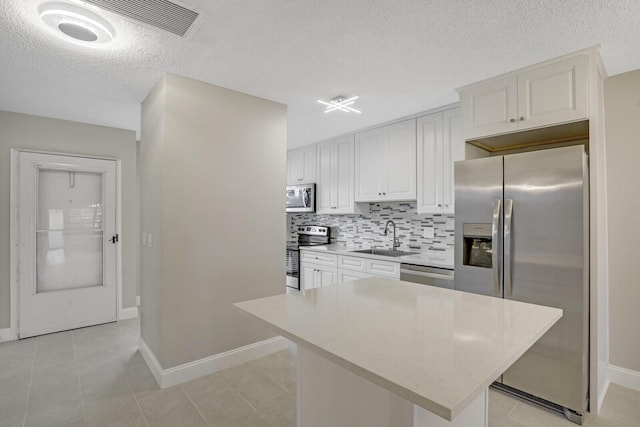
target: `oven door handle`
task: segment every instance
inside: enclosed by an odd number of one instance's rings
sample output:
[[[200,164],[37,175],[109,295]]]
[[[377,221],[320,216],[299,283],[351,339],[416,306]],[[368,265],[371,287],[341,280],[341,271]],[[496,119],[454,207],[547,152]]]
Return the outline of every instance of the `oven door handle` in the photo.
[[[302,190],[302,197],[303,207],[308,208],[310,207],[310,193],[309,195],[310,190],[306,188]]]

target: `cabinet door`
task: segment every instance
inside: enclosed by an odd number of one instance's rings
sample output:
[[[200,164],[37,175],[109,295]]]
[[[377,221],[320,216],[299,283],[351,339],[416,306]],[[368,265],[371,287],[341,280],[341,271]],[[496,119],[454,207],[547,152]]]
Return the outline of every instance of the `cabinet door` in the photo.
[[[386,150],[386,141],[380,128],[361,133],[355,135],[355,201],[360,202],[377,201],[382,200],[381,180],[382,170],[384,166],[384,159],[383,155]]]
[[[287,185],[295,185],[299,183],[298,179],[301,177],[300,165],[301,161],[301,152],[298,150],[289,150],[287,153]]]
[[[382,169],[382,184],[383,200],[387,201],[398,200],[416,200],[416,119],[411,119],[406,121],[383,127],[387,141],[387,146],[382,149],[382,158],[387,160]]]
[[[301,148],[302,154],[302,179],[301,183],[312,183],[316,181],[316,144],[311,146]]]
[[[463,113],[464,135],[464,140],[476,139],[481,137],[514,131],[518,129],[517,112],[517,77],[513,75],[478,85],[465,90],[461,94],[461,105]]]
[[[325,267],[318,266],[318,276],[319,280],[318,287],[322,287],[334,285],[337,283],[337,269],[333,268],[333,269]]]
[[[287,154],[287,184],[292,185],[315,182],[316,178],[316,145],[312,145],[297,149],[289,150]]]
[[[564,60],[535,68],[518,74],[518,115],[519,129],[525,129],[584,119],[588,118],[588,81],[587,77],[588,55],[581,55]]]
[[[316,267],[312,264],[302,263],[300,268],[301,274],[300,276],[302,280],[300,288],[303,290],[314,289],[312,288],[317,287],[315,276],[316,271]]]
[[[335,146],[333,143],[322,143],[317,145],[317,174],[316,197],[316,212],[320,214],[334,213],[334,199],[333,195],[335,186],[333,169]]]
[[[417,118],[417,213],[440,213],[442,210],[443,197],[442,193],[443,189],[443,165],[442,140],[443,136],[442,131],[442,113],[437,113],[426,116]]]
[[[443,137],[442,141],[443,161],[442,163],[443,167],[442,173],[443,181],[443,213],[454,214],[455,189],[454,174],[454,162],[465,159],[465,143],[462,134],[462,127],[460,111],[459,109],[448,110],[443,112]]]
[[[355,213],[354,192],[354,137],[351,135],[335,143],[334,151],[335,157],[334,164],[334,213],[344,214]]]

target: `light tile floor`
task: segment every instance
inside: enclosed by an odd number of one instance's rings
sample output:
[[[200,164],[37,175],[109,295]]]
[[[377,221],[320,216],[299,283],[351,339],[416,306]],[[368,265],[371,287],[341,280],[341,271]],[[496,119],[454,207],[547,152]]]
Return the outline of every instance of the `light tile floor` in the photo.
[[[280,352],[201,378],[171,388],[160,390],[137,349],[139,329],[137,320],[131,320],[0,344],[0,427],[47,426],[96,426],[247,427],[284,427],[295,426],[296,411],[295,364],[289,351]],[[575,426],[562,417],[491,389],[489,427]],[[640,427],[640,393],[611,385],[600,417],[588,415],[584,425],[592,427]]]

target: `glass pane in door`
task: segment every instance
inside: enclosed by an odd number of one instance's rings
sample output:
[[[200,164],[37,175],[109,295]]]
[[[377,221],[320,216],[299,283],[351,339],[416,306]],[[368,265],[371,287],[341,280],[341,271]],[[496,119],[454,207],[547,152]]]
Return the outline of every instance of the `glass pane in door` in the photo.
[[[37,284],[36,289],[38,293],[103,285],[103,177],[102,173],[38,168],[37,173],[37,224],[36,235],[37,257]]]

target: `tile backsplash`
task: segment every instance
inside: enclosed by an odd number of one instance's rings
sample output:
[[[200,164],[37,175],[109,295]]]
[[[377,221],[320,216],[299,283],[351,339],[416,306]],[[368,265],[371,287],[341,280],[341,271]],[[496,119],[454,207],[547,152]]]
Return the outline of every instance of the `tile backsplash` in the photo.
[[[297,240],[297,227],[303,225],[322,225],[331,227],[331,242],[340,244],[372,246],[390,248],[392,244],[391,227],[388,236],[384,236],[384,228],[386,221],[390,219],[395,222],[397,229],[396,233],[401,245],[400,250],[417,250],[425,252],[431,250],[453,252],[454,244],[454,215],[424,214],[417,214],[415,201],[402,202],[370,203],[370,213],[365,215],[319,215],[311,213],[295,214],[287,214],[289,233],[289,240]],[[425,238],[423,229],[433,227],[434,238]]]

